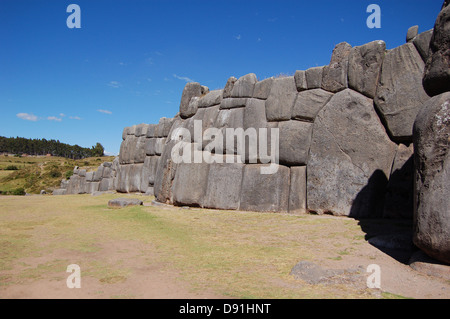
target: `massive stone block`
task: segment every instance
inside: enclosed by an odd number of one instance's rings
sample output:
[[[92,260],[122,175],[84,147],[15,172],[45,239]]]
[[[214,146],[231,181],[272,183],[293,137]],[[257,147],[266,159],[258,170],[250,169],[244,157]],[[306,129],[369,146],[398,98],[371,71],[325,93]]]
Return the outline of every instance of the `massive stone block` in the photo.
[[[324,65],[319,67],[314,67],[309,69],[305,71],[306,80],[308,89],[318,89],[322,87],[322,81]]]
[[[421,56],[424,62],[426,62],[428,58],[431,39],[433,34],[433,30],[428,30],[418,35],[414,38],[413,43]]]
[[[308,89],[307,84],[306,75],[306,71],[301,70],[297,70],[295,73],[294,77],[296,86],[297,87],[297,91],[300,92]]]
[[[183,90],[180,105],[180,114],[181,118],[186,118],[190,116],[192,116],[192,110],[189,109],[189,104],[192,97],[199,97],[202,95],[202,91],[203,91],[202,87],[199,83],[195,82],[190,82],[192,83],[187,83]]]
[[[127,165],[121,165],[118,177],[118,183],[116,191],[124,193],[138,192],[140,191],[141,183],[141,173],[143,168],[143,164],[129,164]]]
[[[334,94],[321,89],[313,89],[298,93],[294,105],[292,114],[292,118],[295,119],[304,121],[313,122],[317,114],[325,105],[329,101]]]
[[[224,88],[223,94],[223,98],[230,98],[231,96],[231,92],[233,88],[235,83],[237,80],[238,79],[234,77],[230,77],[227,81],[227,82]]]
[[[374,41],[362,46],[355,47],[351,49],[349,57],[348,76],[349,87],[371,98],[374,98],[376,91],[379,76],[386,49],[386,45],[384,41]]]
[[[336,215],[349,215],[353,217],[380,217],[382,213],[382,206],[385,188],[397,147],[389,138],[373,107],[372,100],[350,89],[346,89],[334,95],[324,108],[318,114],[314,124],[307,171],[307,196],[308,208],[319,213],[325,213],[329,212]]]
[[[234,143],[227,149],[226,138],[226,128],[232,129],[239,128],[243,128],[244,124],[243,125],[244,117],[244,111],[248,108],[237,108],[235,109],[221,109],[218,114],[215,122],[213,127],[220,129],[223,138],[222,143],[222,148],[216,148],[215,151],[216,153],[229,154],[236,154],[237,149],[236,148],[236,144]]]
[[[176,170],[173,186],[173,203],[176,205],[180,205],[197,206],[202,207],[208,181],[209,164],[202,162],[204,163],[185,163],[179,164]]]
[[[245,165],[242,186],[240,204],[240,209],[250,211],[277,212],[288,212],[289,198],[289,177],[290,171],[288,167],[279,165],[276,173],[272,174],[261,174],[261,167],[268,165],[258,164],[248,164],[250,165]]]
[[[422,87],[422,76],[424,68],[424,64],[422,59],[412,43],[408,43],[387,52],[384,60],[374,101],[383,119],[392,138],[398,142],[412,142],[412,127],[418,111],[425,101],[429,98]]]
[[[198,100],[198,107],[200,108],[204,108],[220,104],[222,100],[223,90],[214,90],[209,92],[209,93],[202,97]]]
[[[85,177],[81,177],[77,175],[72,175],[70,178],[66,191],[66,194],[84,194],[87,192],[86,185],[86,179]]]
[[[263,99],[263,100],[267,99],[270,93],[271,87],[274,79],[271,77],[258,82],[255,85],[253,94],[253,98]]]
[[[278,123],[279,133],[279,163],[288,166],[295,166],[306,165],[311,141],[311,137],[313,124],[311,123],[294,120],[291,120]]]
[[[290,182],[289,205],[289,213],[306,213],[307,205],[307,198],[306,193],[307,189],[306,184],[307,179],[306,170],[306,166],[301,166],[297,167],[290,167]]]
[[[233,157],[233,163],[226,163],[225,155],[222,164],[214,163],[210,165],[207,185],[206,192],[203,203],[203,206],[207,208],[230,209],[238,209],[239,207],[244,164],[237,163],[237,159]]]
[[[443,5],[442,9],[437,18],[435,24],[432,37],[431,36],[429,55],[426,64],[423,81],[423,85],[426,91],[431,97],[445,92],[450,91],[450,31],[450,1],[446,0]]]
[[[334,49],[332,55],[331,60],[329,65],[323,68],[322,81],[322,89],[335,93],[343,90],[348,87],[348,58],[352,48],[351,45],[345,42],[341,42]]]
[[[289,77],[285,77],[279,78],[274,79],[270,93],[265,103],[267,120],[270,121],[282,121],[289,120],[292,114],[292,110],[295,100],[297,93],[297,89],[293,75]]]
[[[414,151],[415,182],[414,231],[413,240],[416,245],[431,257],[446,263],[450,263],[450,164],[450,91],[432,98],[421,108],[414,125]]]
[[[220,106],[221,109],[225,109],[238,108],[245,107],[247,102],[248,98],[224,98],[221,103]]]
[[[241,77],[235,82],[233,87],[231,91],[231,97],[238,98],[250,98],[254,95],[253,94],[254,87],[257,82],[257,78],[255,74],[251,73]]]

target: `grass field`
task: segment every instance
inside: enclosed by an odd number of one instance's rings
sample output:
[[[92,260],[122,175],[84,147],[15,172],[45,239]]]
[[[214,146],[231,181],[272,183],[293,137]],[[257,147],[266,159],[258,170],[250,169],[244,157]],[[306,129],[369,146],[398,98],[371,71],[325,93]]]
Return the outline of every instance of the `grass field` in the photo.
[[[66,286],[66,267],[70,264],[79,264],[82,270],[83,286],[76,296],[83,298],[136,298],[159,297],[170,298],[191,296],[237,298],[363,298],[396,297],[413,290],[396,290],[387,286],[383,291],[368,289],[365,285],[365,266],[375,262],[388,265],[392,260],[366,242],[364,233],[356,220],[326,216],[277,214],[145,206],[117,209],[107,208],[107,201],[120,195],[113,194],[99,196],[83,195],[55,196],[4,196],[0,198],[0,297],[26,298],[35,296],[32,292],[39,291],[39,298],[51,297],[57,292],[57,297],[75,297]],[[309,284],[290,275],[291,268],[301,260],[315,262],[332,269],[362,268],[362,281],[346,281],[315,285]],[[409,266],[393,264],[392,274],[402,280],[401,273]],[[151,198],[141,196],[149,204]],[[416,283],[420,283],[416,277],[411,279]]]
[[[35,194],[39,194],[42,189],[49,192],[59,187],[61,180],[77,166],[90,170],[94,170],[102,163],[108,161],[112,161],[115,157],[97,157],[78,160],[72,160],[58,157],[30,156],[25,157],[5,156],[3,154],[0,158],[0,192],[4,194],[20,188],[23,188],[26,193]],[[16,167],[18,170],[7,170],[12,166]]]

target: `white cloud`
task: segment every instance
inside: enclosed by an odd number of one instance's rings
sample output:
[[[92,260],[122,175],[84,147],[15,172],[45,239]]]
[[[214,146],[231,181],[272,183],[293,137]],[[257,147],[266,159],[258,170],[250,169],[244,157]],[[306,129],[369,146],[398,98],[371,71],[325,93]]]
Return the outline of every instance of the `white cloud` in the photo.
[[[64,117],[67,116],[63,113],[60,113],[59,115],[60,117]]]
[[[47,120],[51,121],[55,121],[60,122],[62,121],[62,119],[54,116],[50,116],[46,118],[48,119]]]
[[[179,75],[173,74],[174,77],[180,80],[182,80],[188,82],[195,82],[194,80],[187,77],[177,76]]]
[[[77,120],[81,120],[81,118],[77,116],[69,116],[69,119]]]
[[[97,111],[101,113],[107,114],[111,115],[113,113],[111,111],[102,109],[98,109]]]
[[[108,84],[108,86],[115,88],[117,88],[121,87],[121,84],[117,81],[110,81]]]
[[[20,113],[16,114],[17,117],[24,120],[33,121],[37,121],[38,119],[38,117],[32,114],[26,113]]]
[[[236,40],[240,40],[241,39],[241,35],[239,33],[239,35],[234,37]]]

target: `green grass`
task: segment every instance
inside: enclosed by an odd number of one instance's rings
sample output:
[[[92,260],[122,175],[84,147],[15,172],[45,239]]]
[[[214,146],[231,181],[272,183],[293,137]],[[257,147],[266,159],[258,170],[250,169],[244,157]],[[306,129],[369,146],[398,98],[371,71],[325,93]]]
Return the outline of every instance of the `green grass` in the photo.
[[[4,194],[9,193],[22,187],[26,193],[35,194],[39,194],[42,189],[50,193],[55,189],[59,187],[61,180],[70,176],[75,165],[88,170],[94,170],[103,162],[108,161],[112,161],[115,157],[96,157],[79,160],[73,160],[57,157],[22,157],[0,156],[0,192]],[[16,167],[18,170],[7,170],[12,167]]]
[[[300,260],[317,260],[319,251],[322,256],[338,256],[343,259],[353,251],[346,246],[335,247],[326,243],[330,240],[338,242],[362,236],[361,228],[355,227],[357,221],[319,216],[297,216],[281,214],[207,210],[201,209],[184,209],[144,206],[113,209],[107,207],[108,200],[119,196],[114,194],[100,196],[82,195],[28,197],[0,197],[0,285],[9,285],[26,280],[38,280],[44,276],[54,276],[70,263],[65,255],[54,256],[56,252],[72,252],[83,265],[83,275],[95,278],[107,286],[125,282],[133,274],[133,269],[126,265],[126,260],[111,260],[89,257],[99,255],[113,241],[126,241],[152,251],[152,257],[147,264],[162,263],[180,275],[180,280],[189,284],[193,291],[212,291],[220,295],[239,298],[367,298],[371,296],[367,290],[358,290],[352,287],[312,285],[300,283],[289,275],[290,270]],[[36,265],[20,266],[24,258],[52,256]],[[20,275],[12,275],[8,272],[16,267],[24,268]],[[122,193],[119,197],[134,197]],[[152,198],[143,198],[148,202]]]

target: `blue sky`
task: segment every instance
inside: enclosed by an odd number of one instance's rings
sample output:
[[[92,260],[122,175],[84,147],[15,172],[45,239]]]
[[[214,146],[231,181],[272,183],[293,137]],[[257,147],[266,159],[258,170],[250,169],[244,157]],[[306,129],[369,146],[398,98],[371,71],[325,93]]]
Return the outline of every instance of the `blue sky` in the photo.
[[[281,73],[294,75],[295,71],[328,64],[335,44],[345,41],[355,46],[375,40],[385,40],[388,50],[404,43],[409,26],[419,25],[419,32],[432,29],[443,0],[332,0],[313,1],[217,0],[202,1],[122,0],[0,0],[0,136],[57,139],[61,142],[89,147],[100,141],[108,153],[118,154],[123,127],[141,123],[157,123],[160,117],[173,117],[178,111],[182,91],[187,81],[195,81],[214,89],[223,88],[229,76],[239,77],[248,73],[255,73],[260,80]],[[369,29],[366,25],[368,4],[379,4],[381,11],[381,29]],[[69,29],[66,24],[68,4],[79,4],[81,11],[81,29]]]

